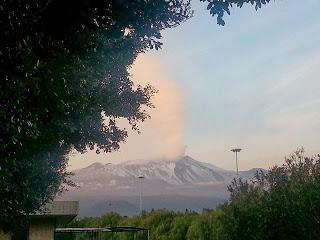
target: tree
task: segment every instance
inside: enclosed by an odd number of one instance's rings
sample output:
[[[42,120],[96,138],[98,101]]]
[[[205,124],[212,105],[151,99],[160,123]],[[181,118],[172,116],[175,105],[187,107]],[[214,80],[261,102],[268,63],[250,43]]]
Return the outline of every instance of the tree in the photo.
[[[285,164],[273,168],[267,173],[261,172],[257,173],[256,177],[252,182],[240,181],[234,181],[229,188],[231,195],[230,203],[223,208],[225,214],[221,222],[228,239],[318,239],[320,232],[320,225],[319,221],[320,211],[320,155],[310,157],[304,156],[304,151],[301,149],[290,156],[286,158]]]
[[[0,6],[1,40],[0,77],[1,89],[0,94],[1,144],[0,181],[0,227],[8,227],[12,225],[12,219],[31,213],[62,189],[63,184],[68,182],[67,178],[69,174],[66,170],[67,155],[72,148],[84,153],[88,148],[108,152],[118,149],[127,136],[127,130],[117,126],[117,119],[122,118],[127,119],[133,129],[138,130],[138,123],[148,118],[146,107],[153,107],[150,100],[155,91],[151,86],[142,87],[133,85],[127,70],[139,53],[151,48],[160,48],[160,30],[175,26],[192,16],[189,3],[175,0],[169,1],[66,1],[59,0],[47,1],[36,1],[16,0],[3,2]]]
[[[179,0],[155,0],[151,1],[141,0],[132,1],[126,0],[55,0],[41,1],[13,0],[0,3],[0,27],[1,31],[0,44],[0,121],[0,143],[2,147],[0,154],[0,227],[9,227],[17,216],[26,215],[33,212],[63,189],[64,184],[71,184],[68,180],[69,174],[66,170],[68,154],[72,148],[83,153],[88,149],[108,152],[118,149],[121,142],[125,141],[128,132],[116,123],[119,118],[127,119],[133,129],[138,131],[138,124],[148,118],[146,107],[152,107],[151,98],[156,91],[150,86],[134,86],[128,73],[128,69],[139,54],[153,48],[158,49],[163,45],[159,40],[163,29],[174,27],[193,16],[189,1]],[[229,7],[235,4],[241,7],[243,3],[255,3],[259,6],[269,1],[257,0],[245,1],[241,0],[227,1],[209,1],[208,8],[213,16],[217,15],[219,25],[224,23],[222,19],[224,12],[229,13]]]
[[[241,8],[244,4],[249,4],[254,5],[256,10],[257,10],[262,7],[262,5],[266,4],[270,2],[270,0],[199,0],[202,2],[208,2],[207,8],[212,16],[217,16],[217,23],[220,25],[225,25],[225,21],[223,19],[225,13],[229,14],[230,16],[230,8],[234,6]]]
[[[220,240],[224,239],[220,233],[221,229],[219,218],[222,213],[220,210],[216,210],[211,212],[203,213],[193,218],[193,220],[190,225],[186,235],[184,239],[191,240],[204,240],[209,239],[214,240],[218,239]]]
[[[171,225],[168,239],[177,240],[182,240],[186,239],[186,235],[193,219],[195,218],[196,214],[192,214],[186,213],[181,216],[176,216],[174,220],[175,221],[172,221]]]

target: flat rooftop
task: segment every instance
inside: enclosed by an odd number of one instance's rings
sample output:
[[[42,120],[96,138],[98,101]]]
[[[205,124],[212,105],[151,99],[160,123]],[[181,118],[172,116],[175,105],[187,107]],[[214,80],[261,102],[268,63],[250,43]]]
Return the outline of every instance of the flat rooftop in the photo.
[[[112,233],[119,232],[135,232],[148,231],[148,229],[137,227],[106,227],[104,228],[57,228],[55,231],[55,233],[91,233],[96,232],[94,233],[101,232],[114,232]]]
[[[44,215],[48,216],[52,215],[56,216],[63,215],[63,216],[68,215],[75,215],[75,217],[78,213],[79,206],[79,202],[77,201],[54,201],[49,203],[44,206],[38,211],[32,216],[42,216]]]
[[[69,222],[70,221],[77,216],[79,207],[79,202],[77,201],[55,201],[48,203],[41,208],[40,210],[35,213],[30,215],[31,219],[41,221],[47,219],[47,220],[52,219],[54,219],[56,223],[60,224]]]

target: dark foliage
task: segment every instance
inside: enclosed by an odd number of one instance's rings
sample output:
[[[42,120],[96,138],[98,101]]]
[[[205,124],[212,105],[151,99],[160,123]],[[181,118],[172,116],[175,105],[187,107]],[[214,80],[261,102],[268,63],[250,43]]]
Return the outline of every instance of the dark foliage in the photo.
[[[0,227],[9,227],[17,216],[28,215],[63,189],[64,184],[69,184],[67,168],[67,155],[72,148],[84,153],[87,149],[95,149],[97,153],[101,151],[109,152],[118,149],[121,142],[125,141],[128,132],[117,124],[117,119],[124,118],[128,120],[134,130],[138,130],[138,124],[148,118],[146,107],[152,107],[150,100],[155,91],[151,86],[142,87],[133,85],[127,70],[138,55],[149,49],[162,47],[160,30],[173,27],[188,19],[192,14],[189,1],[179,0],[134,0],[49,0],[45,1],[5,0],[0,3],[0,122],[0,143],[2,147],[0,153]],[[235,4],[241,7],[243,3],[249,2],[259,7],[268,1],[259,0],[251,1],[226,1],[214,0],[209,3],[208,8],[213,16],[218,15],[218,24],[224,24],[222,19],[224,12],[229,13],[229,7]]]
[[[67,160],[66,156],[72,148],[84,153],[88,148],[107,152],[118,149],[127,136],[127,131],[117,126],[117,119],[123,118],[128,120],[134,130],[138,130],[138,123],[148,118],[146,107],[152,107],[150,99],[156,91],[150,86],[142,87],[133,85],[127,70],[139,53],[151,48],[160,48],[160,30],[176,26],[191,16],[189,3],[177,0],[164,1],[160,0],[150,1],[94,1],[78,0],[64,1],[60,0],[37,1],[15,0],[1,2],[0,7],[0,80],[1,88],[0,95],[1,147],[0,176],[0,226],[11,226],[12,221],[19,215],[27,215],[54,196],[68,181],[66,169]]]
[[[258,172],[256,178],[250,182],[242,181],[234,181],[230,187],[231,197],[230,204],[226,205],[224,209],[225,214],[221,221],[228,239],[259,239],[263,240],[274,239],[284,240],[288,239],[319,239],[320,229],[320,156],[308,157],[304,156],[304,151],[301,149],[286,159],[285,164],[272,168],[268,173]]]
[[[270,2],[270,0],[199,0],[202,2],[208,2],[207,8],[212,16],[217,16],[217,23],[220,25],[225,25],[225,22],[223,18],[226,12],[229,16],[230,14],[230,8],[234,6],[241,8],[244,4],[249,4],[254,5],[256,10],[257,10],[262,7],[262,5],[266,4]]]

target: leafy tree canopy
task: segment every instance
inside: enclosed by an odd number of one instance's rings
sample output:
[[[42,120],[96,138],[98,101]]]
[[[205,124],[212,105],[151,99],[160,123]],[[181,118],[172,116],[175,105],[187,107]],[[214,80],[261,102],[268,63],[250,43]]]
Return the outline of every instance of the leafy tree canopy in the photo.
[[[128,69],[138,54],[152,48],[160,48],[160,30],[175,26],[190,17],[192,13],[188,2],[173,1],[71,1],[54,0],[50,1],[35,1],[17,0],[3,2],[0,6],[1,39],[0,78],[1,87],[0,96],[1,142],[0,183],[0,223],[9,223],[16,215],[27,214],[35,210],[60,190],[63,183],[67,183],[66,156],[72,148],[84,153],[88,148],[108,152],[118,149],[127,136],[127,130],[117,126],[117,119],[123,118],[128,120],[134,130],[138,130],[138,123],[149,117],[145,109],[152,106],[150,100],[155,91],[151,86],[134,86],[128,73]]]
[[[281,166],[275,166],[268,172],[258,172],[255,178],[251,181],[235,181],[228,187],[231,194],[230,204],[226,205],[224,209],[225,214],[221,222],[228,239],[260,239],[264,240],[273,239],[315,239],[319,238],[320,230],[320,223],[319,219],[320,213],[320,155],[312,156],[305,156],[303,149],[300,149],[285,159],[285,163]]]
[[[212,16],[217,16],[217,23],[220,25],[225,25],[225,21],[223,19],[225,13],[229,14],[230,16],[230,9],[234,6],[241,8],[243,5],[248,4],[254,5],[256,10],[257,10],[262,7],[262,5],[266,4],[270,2],[270,0],[199,0],[202,2],[208,2],[207,8]]]
[[[151,98],[156,91],[150,86],[134,86],[128,73],[128,69],[139,54],[153,48],[158,49],[163,45],[159,40],[163,29],[174,27],[191,17],[193,13],[189,1],[179,0],[67,0],[28,1],[24,0],[5,0],[0,3],[0,28],[1,32],[0,43],[0,128],[1,159],[0,164],[0,227],[8,227],[16,216],[28,215],[63,189],[63,184],[68,182],[67,155],[73,148],[82,153],[89,149],[107,152],[118,149],[121,142],[125,141],[128,131],[118,126],[117,119],[122,118],[127,119],[133,129],[138,130],[138,124],[148,118],[147,107],[152,107]],[[241,7],[243,3],[255,4],[259,7],[268,1],[259,0],[245,1],[241,0],[227,1],[213,0],[208,2],[208,8],[213,16],[217,15],[219,24],[224,24],[222,17],[233,4]]]

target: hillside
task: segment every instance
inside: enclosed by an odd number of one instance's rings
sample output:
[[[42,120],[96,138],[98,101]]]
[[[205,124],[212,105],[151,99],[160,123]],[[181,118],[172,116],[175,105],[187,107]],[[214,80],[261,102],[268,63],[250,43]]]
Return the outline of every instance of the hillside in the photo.
[[[140,161],[129,161],[124,163],[114,164],[107,164],[95,163],[85,168],[74,171],[73,181],[80,187],[71,190],[62,196],[63,199],[76,199],[80,200],[80,215],[91,216],[96,216],[106,212],[114,211],[126,215],[135,215],[138,211],[140,187],[142,190],[145,209],[149,210],[153,208],[164,208],[183,211],[187,208],[200,212],[203,208],[213,208],[218,204],[224,202],[227,198],[226,186],[230,183],[235,176],[235,172],[222,169],[210,164],[197,161],[187,155],[176,160]],[[251,178],[256,170],[249,170],[251,171],[240,172],[240,176],[244,178]],[[142,176],[145,178],[141,180],[137,176]]]

